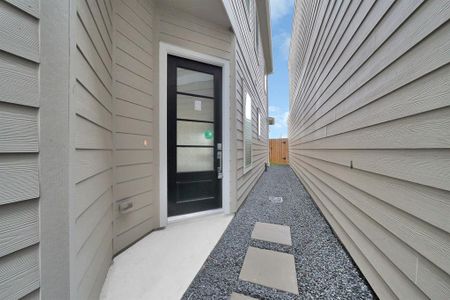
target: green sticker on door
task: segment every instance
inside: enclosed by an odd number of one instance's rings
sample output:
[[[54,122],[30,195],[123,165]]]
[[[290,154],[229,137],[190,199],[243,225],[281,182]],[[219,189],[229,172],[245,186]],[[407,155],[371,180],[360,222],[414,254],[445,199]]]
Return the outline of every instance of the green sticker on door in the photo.
[[[209,140],[213,138],[213,132],[211,130],[207,130],[205,131],[204,132],[204,137]]]

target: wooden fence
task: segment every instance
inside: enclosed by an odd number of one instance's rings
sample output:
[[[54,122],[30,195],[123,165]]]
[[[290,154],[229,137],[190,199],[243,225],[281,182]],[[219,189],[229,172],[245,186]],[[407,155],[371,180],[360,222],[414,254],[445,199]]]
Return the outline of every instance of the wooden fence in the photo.
[[[289,163],[288,156],[288,139],[286,138],[282,138],[280,139],[270,139],[269,142],[269,155],[270,163],[277,164],[287,164]]]

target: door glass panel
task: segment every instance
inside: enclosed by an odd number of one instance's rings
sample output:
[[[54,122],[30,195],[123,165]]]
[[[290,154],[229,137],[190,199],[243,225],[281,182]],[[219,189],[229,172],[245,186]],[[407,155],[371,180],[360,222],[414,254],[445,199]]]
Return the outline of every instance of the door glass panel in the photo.
[[[182,119],[187,119],[205,121],[214,121],[214,100],[206,98],[201,98],[178,94],[177,97],[177,118]]]
[[[177,145],[183,145],[206,146],[214,146],[214,124],[212,123],[193,122],[185,121],[177,121]]]
[[[214,167],[213,153],[214,149],[212,148],[185,147],[177,147],[177,172],[192,172],[209,171],[213,171]]]
[[[210,74],[205,73],[186,69],[177,67],[177,92],[181,92],[210,97],[214,97],[214,76]]]

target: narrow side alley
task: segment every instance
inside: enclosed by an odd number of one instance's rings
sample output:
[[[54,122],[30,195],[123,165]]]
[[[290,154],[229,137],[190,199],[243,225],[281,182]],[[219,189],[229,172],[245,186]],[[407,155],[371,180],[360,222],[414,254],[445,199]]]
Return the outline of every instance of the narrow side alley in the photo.
[[[231,299],[244,299],[248,296],[260,299],[304,299],[308,298],[349,299],[371,299],[376,297],[367,283],[333,232],[292,170],[287,166],[272,166],[261,178],[242,206],[184,295],[182,299],[227,299],[233,294]],[[295,261],[295,270],[298,289],[298,294],[267,286],[276,286],[280,279],[275,273],[267,274],[267,265],[271,264],[270,252],[275,257],[280,257],[279,253],[292,255]],[[271,238],[258,237],[258,232],[254,231],[256,222],[283,225],[290,231],[292,241],[283,242],[282,238],[274,242],[267,242]],[[270,250],[266,256],[266,260],[262,259],[260,265],[253,263],[253,274],[257,275],[254,281],[264,278],[275,281],[274,285],[250,282],[241,269],[252,262],[247,262],[249,254],[260,252],[260,249]],[[276,236],[273,231],[267,235]],[[282,202],[276,197],[282,197]]]

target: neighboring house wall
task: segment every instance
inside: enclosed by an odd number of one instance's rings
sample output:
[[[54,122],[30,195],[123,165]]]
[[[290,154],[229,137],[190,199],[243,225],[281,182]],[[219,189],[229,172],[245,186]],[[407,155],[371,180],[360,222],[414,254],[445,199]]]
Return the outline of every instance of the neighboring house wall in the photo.
[[[128,246],[158,226],[158,203],[155,188],[155,175],[157,175],[157,164],[154,159],[154,149],[157,145],[154,132],[155,121],[154,96],[154,58],[153,49],[154,39],[153,24],[154,14],[153,1],[137,0],[128,1],[122,0],[114,0],[113,5],[114,48],[113,55],[114,68],[113,72],[114,102],[114,129],[115,143],[114,160],[115,164],[114,181],[114,252],[116,253]],[[133,205],[123,211],[119,211],[119,203],[125,207]]]
[[[289,65],[291,84],[289,135],[290,163],[293,168],[379,297],[386,299],[394,298],[413,299],[423,298],[446,299],[450,297],[450,101],[450,3],[446,1],[296,1]]]
[[[235,122],[236,130],[236,154],[235,158],[236,180],[236,202],[232,208],[237,209],[243,202],[264,170],[265,163],[268,162],[268,127],[266,121],[268,110],[267,94],[264,87],[265,63],[261,42],[259,42],[259,47],[256,48],[255,36],[256,32],[255,27],[257,7],[255,1],[249,1],[249,7],[246,6],[246,1],[233,0],[224,2],[226,8],[231,21],[236,38],[235,53],[236,58],[235,73],[236,71],[235,79],[236,89],[233,94],[236,96]],[[247,91],[252,99],[252,130],[253,134],[252,143],[252,167],[244,173],[244,127],[243,123],[244,117],[244,99]],[[258,130],[257,123],[259,111],[261,114],[261,136],[258,136]]]
[[[20,1],[0,1],[0,185],[0,299],[17,299],[39,289],[40,283],[39,252],[39,157],[38,153],[39,149],[38,110],[40,105],[39,82],[39,67],[40,55],[39,22],[40,14],[38,1],[29,1],[29,5],[25,5]]]

